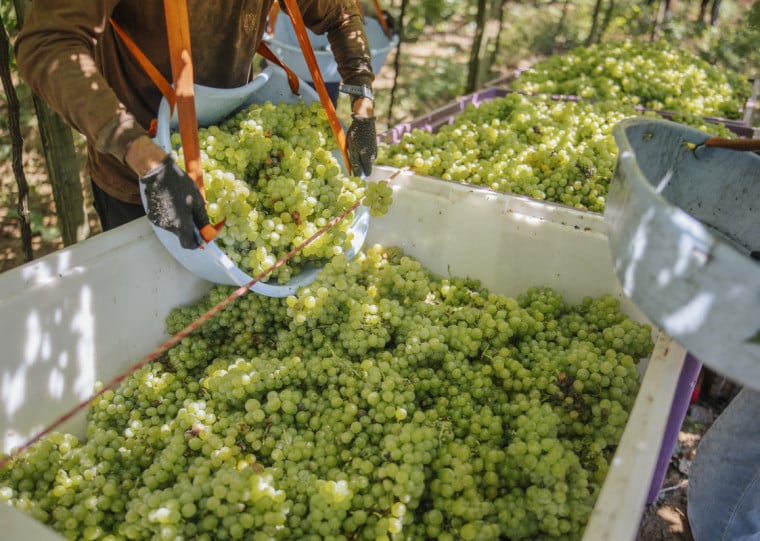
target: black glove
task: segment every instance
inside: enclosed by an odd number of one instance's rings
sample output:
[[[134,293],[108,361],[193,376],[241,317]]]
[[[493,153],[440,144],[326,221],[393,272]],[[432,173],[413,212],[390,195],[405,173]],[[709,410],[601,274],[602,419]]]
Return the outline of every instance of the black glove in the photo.
[[[396,19],[386,10],[382,10],[383,15],[386,21],[386,23],[392,34],[398,34],[399,30]]]
[[[197,185],[174,161],[171,157],[167,156],[162,163],[144,176],[139,179],[145,186],[145,193],[147,201],[147,216],[152,223],[177,235],[183,248],[191,249],[199,247],[199,242],[192,225],[200,229],[209,224],[209,220],[205,207],[205,202]]]
[[[370,175],[374,161],[377,155],[377,146],[375,122],[375,117],[367,117],[351,114],[353,121],[350,126],[347,133],[347,146],[348,154],[353,176],[360,176],[362,172],[366,175]]]

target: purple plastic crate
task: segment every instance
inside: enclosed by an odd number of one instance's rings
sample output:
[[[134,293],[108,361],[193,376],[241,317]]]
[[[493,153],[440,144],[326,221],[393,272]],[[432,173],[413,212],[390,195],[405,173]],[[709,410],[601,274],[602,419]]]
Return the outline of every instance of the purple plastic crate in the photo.
[[[731,120],[718,117],[704,116],[703,119],[707,124],[723,124],[725,127],[738,136],[744,138],[751,138],[755,137],[756,129],[752,127],[745,121]],[[657,114],[666,119],[671,120],[678,115],[677,113],[666,111],[654,110],[642,108],[640,110],[647,110],[656,112]]]
[[[456,101],[441,107],[425,115],[406,122],[400,123],[379,134],[378,143],[391,144],[399,142],[404,134],[416,129],[426,130],[435,133],[441,126],[453,123],[457,115],[463,112],[466,106],[470,104],[477,105],[514,92],[528,94],[508,87],[508,82],[514,79],[510,76],[487,83],[484,89],[465,96]],[[722,124],[739,137],[748,138],[753,138],[757,136],[757,129],[750,126],[749,122],[760,87],[760,79],[754,81],[752,94],[744,108],[745,112],[744,120],[731,120],[718,117],[708,116],[701,117],[706,123],[715,124]],[[678,115],[674,112],[650,109],[638,105],[636,109],[640,111],[652,111],[669,120]],[[573,101],[584,101],[580,96],[553,94],[549,96],[554,100]]]
[[[646,501],[647,505],[655,502],[659,496],[675,448],[678,442],[678,435],[683,422],[686,417],[702,366],[701,362],[691,354],[687,354],[680,374],[668,419],[665,433],[659,453]]]
[[[394,144],[399,142],[404,134],[416,129],[420,129],[435,132],[444,125],[453,123],[456,117],[470,104],[477,105],[514,92],[514,90],[503,88],[488,88],[465,96],[450,104],[441,107],[425,115],[408,122],[400,123],[378,135],[379,142],[387,144]]]
[[[746,103],[742,108],[743,116],[741,120],[731,119],[713,116],[702,116],[704,121],[711,124],[722,124],[739,137],[748,138],[755,138],[757,130],[751,126],[752,116],[758,97],[758,93],[760,89],[760,79],[752,79],[753,86],[752,91]],[[648,109],[642,107],[641,110],[653,111],[664,118],[671,120],[679,114],[677,112],[660,110]]]

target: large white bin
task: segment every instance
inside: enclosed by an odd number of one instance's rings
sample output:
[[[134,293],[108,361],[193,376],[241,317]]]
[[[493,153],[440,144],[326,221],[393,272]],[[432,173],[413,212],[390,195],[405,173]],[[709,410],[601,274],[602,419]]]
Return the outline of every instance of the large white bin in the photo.
[[[0,324],[5,338],[0,358],[0,450],[8,451],[90,396],[95,380],[108,381],[133,365],[169,337],[164,334],[164,318],[173,307],[194,301],[210,289],[211,284],[191,274],[170,255],[153,233],[147,219],[141,219],[0,275]],[[574,303],[586,295],[614,294],[631,317],[644,319],[620,289],[612,265],[602,216],[528,199],[403,173],[393,180],[394,202],[387,217],[372,219],[367,242],[400,246],[436,272],[480,278],[486,286],[499,293],[516,294],[536,284],[552,287]],[[685,351],[665,335],[658,333],[654,353],[642,366],[642,387],[583,539],[623,541],[635,538]],[[8,505],[0,505],[2,540],[61,540],[58,535]],[[61,427],[82,436],[86,422],[81,414]],[[395,170],[376,166],[372,178],[385,178]]]

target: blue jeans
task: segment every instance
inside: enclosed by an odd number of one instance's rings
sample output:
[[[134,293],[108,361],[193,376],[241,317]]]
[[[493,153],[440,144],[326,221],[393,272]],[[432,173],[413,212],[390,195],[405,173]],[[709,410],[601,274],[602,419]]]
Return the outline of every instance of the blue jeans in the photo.
[[[695,457],[689,471],[688,514],[690,524],[695,541],[760,541],[760,392],[744,388],[732,401],[705,434],[697,449]]]

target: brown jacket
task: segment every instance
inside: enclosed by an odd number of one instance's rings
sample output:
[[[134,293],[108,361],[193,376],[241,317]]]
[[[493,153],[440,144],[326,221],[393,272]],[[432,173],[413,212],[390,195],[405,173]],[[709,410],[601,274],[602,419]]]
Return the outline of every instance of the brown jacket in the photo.
[[[14,45],[20,74],[30,87],[87,139],[89,172],[95,182],[110,195],[127,202],[140,204],[137,176],[123,161],[127,145],[145,132],[156,115],[162,95],[109,24],[109,16],[122,27],[170,82],[171,70],[162,0],[35,0]],[[225,89],[246,84],[252,76],[252,60],[265,29],[265,21],[274,0],[188,0],[195,83]],[[317,34],[327,33],[342,77],[346,83],[371,85],[374,77],[362,21],[354,0],[297,0],[306,25]]]

